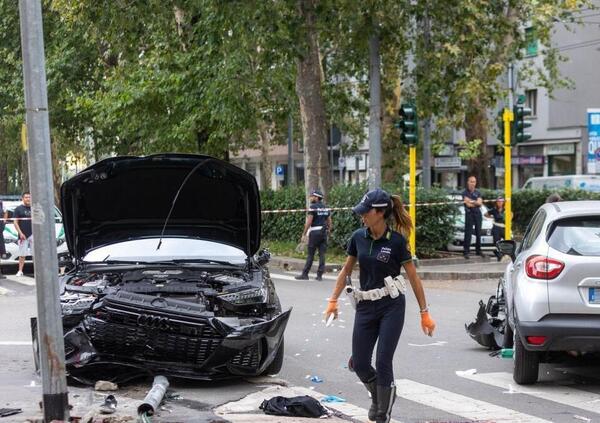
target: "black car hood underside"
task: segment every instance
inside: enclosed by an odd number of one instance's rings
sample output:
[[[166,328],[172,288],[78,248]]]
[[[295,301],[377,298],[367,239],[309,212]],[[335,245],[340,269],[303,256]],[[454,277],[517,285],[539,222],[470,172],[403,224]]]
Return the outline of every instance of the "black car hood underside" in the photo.
[[[229,244],[242,249],[250,256],[256,253],[260,244],[260,201],[258,187],[253,176],[240,168],[218,159],[203,155],[163,154],[144,157],[117,157],[104,160],[89,167],[62,184],[61,191],[61,200],[66,240],[70,253],[77,259],[81,259],[92,249],[112,243],[144,237],[159,236],[177,193],[185,179],[189,176],[178,197],[164,232],[164,236],[178,236],[195,237]]]

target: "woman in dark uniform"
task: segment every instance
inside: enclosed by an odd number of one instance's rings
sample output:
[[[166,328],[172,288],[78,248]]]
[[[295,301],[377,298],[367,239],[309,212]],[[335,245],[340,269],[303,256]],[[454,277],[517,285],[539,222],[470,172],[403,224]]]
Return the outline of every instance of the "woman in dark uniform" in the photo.
[[[493,218],[494,222],[492,230],[492,233],[494,245],[496,245],[497,241],[504,238],[503,236],[505,229],[505,225],[504,198],[498,197],[493,208],[489,209],[485,216],[489,218]],[[503,256],[497,249],[493,252],[499,262]]]
[[[423,287],[407,247],[407,242],[412,224],[399,196],[390,196],[385,190],[375,189],[367,193],[353,211],[361,216],[364,227],[354,232],[350,240],[347,251],[348,257],[338,277],[325,314],[327,319],[332,314],[336,319],[338,311],[337,299],[345,287],[346,281],[358,259],[360,274],[360,300],[357,305],[352,340],[352,368],[371,394],[372,402],[369,412],[369,419],[381,423],[388,423],[391,417],[391,411],[396,394],[393,372],[393,357],[403,327],[405,310],[405,296],[400,281],[398,285],[399,291],[390,295],[384,279],[389,276],[395,279],[399,274],[403,266],[420,308],[422,330],[431,337],[436,324],[429,315]],[[374,346],[377,341],[377,348],[375,369],[371,365]],[[388,225],[387,220],[392,220],[393,225]]]

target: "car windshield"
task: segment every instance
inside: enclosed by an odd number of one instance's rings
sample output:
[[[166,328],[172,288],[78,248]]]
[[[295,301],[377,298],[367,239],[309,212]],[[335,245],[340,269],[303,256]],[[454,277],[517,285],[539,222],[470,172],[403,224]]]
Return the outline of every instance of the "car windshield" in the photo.
[[[576,217],[565,219],[555,222],[548,239],[548,244],[553,248],[565,254],[585,256],[600,256],[600,216],[591,216],[589,217]]]
[[[83,258],[84,262],[116,262],[120,261],[127,262],[165,262],[172,261],[183,262],[188,261],[192,262],[201,260],[225,262],[235,265],[244,265],[247,256],[241,249],[221,243],[197,239],[183,238],[163,238],[161,248],[156,250],[158,238],[152,237],[121,242],[100,247],[91,251]]]

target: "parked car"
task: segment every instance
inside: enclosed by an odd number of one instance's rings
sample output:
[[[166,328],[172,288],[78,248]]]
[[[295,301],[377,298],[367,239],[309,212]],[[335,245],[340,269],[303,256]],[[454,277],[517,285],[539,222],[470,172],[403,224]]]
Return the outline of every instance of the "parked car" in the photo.
[[[522,189],[561,189],[568,188],[585,190],[587,191],[600,192],[600,176],[596,175],[564,175],[560,176],[538,177],[529,178],[523,185]]]
[[[531,384],[537,382],[539,364],[554,356],[556,352],[576,351],[582,354],[600,352],[600,237],[600,201],[579,201],[544,204],[540,207],[532,219],[519,246],[513,241],[501,241],[499,245],[502,253],[510,255],[513,261],[507,267],[499,288],[498,301],[501,308],[499,315],[505,315],[508,324],[505,328],[503,346],[507,347],[514,346],[514,362],[513,379],[520,384]]]
[[[458,215],[457,213],[454,223],[453,239],[447,244],[448,251],[463,251],[464,239],[465,217],[465,211],[463,205],[458,205]],[[481,209],[482,215],[481,246],[483,250],[491,250],[495,249],[492,233],[494,219],[485,217],[485,214],[488,210],[486,206],[482,204]],[[471,240],[471,250],[475,251],[475,235],[472,235]],[[452,198],[456,200],[462,200],[462,197],[458,198]]]
[[[10,253],[10,257],[6,260],[2,260],[2,264],[11,263],[18,263],[18,233],[11,220],[8,220],[5,226],[3,233],[4,240],[7,253]],[[67,252],[67,247],[65,241],[65,236],[62,221],[62,216],[60,210],[55,205],[54,209],[55,221],[55,228],[57,247],[57,252],[59,255]],[[23,203],[21,200],[2,200],[4,210],[8,212],[9,219],[11,218],[15,208]],[[31,262],[33,251],[26,257],[26,262]]]
[[[145,157],[117,157],[104,160],[86,169],[64,183],[61,189],[66,242],[74,267],[61,279],[60,298],[63,320],[66,365],[69,377],[88,384],[99,378],[120,381],[141,375],[159,375],[202,380],[277,373],[282,366],[284,354],[284,332],[292,309],[283,312],[267,267],[269,252],[260,251],[261,220],[259,191],[254,177],[245,171],[221,160],[206,156],[164,154]],[[36,321],[32,320],[34,351],[37,346]]]

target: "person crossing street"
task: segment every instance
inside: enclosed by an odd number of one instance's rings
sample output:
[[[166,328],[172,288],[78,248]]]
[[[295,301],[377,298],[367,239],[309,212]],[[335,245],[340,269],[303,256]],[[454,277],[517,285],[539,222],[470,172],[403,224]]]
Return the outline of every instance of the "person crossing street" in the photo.
[[[351,366],[371,395],[372,403],[369,412],[369,419],[381,423],[388,423],[391,418],[391,411],[396,395],[393,371],[393,358],[403,327],[405,315],[405,282],[400,273],[403,267],[420,308],[421,327],[426,335],[432,336],[436,325],[430,316],[423,287],[406,244],[412,227],[410,218],[399,196],[390,196],[385,190],[375,189],[367,193],[353,211],[361,217],[364,227],[355,231],[352,235],[347,250],[347,259],[338,277],[325,312],[326,322],[331,317],[338,318],[338,298],[344,289],[351,294],[351,301],[357,302],[352,339]],[[360,285],[355,287],[347,281],[358,260]],[[372,355],[377,342],[375,367],[372,366]]]
[[[330,211],[323,202],[324,197],[321,191],[317,190],[313,190],[309,197],[310,204],[308,213],[306,217],[303,233],[301,238],[303,242],[307,242],[308,251],[305,265],[301,274],[296,276],[295,279],[300,280],[309,280],[308,275],[313,263],[315,253],[318,249],[319,255],[319,264],[316,277],[316,280],[321,281],[325,268],[325,256],[327,248],[327,238],[332,229],[332,221]]]

